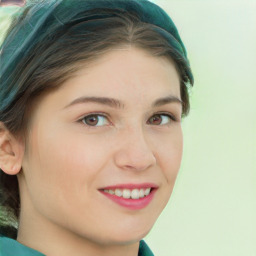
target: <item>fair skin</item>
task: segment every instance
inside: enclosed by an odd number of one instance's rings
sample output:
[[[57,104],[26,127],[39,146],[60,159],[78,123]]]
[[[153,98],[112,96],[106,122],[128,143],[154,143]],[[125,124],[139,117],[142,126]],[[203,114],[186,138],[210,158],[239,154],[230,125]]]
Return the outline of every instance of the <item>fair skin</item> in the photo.
[[[181,123],[182,107],[180,103],[180,85],[178,73],[171,61],[163,57],[153,57],[143,50],[126,46],[122,49],[111,50],[89,67],[81,69],[58,89],[43,97],[34,105],[25,146],[21,140],[15,140],[6,130],[6,142],[2,144],[2,150],[11,159],[0,162],[2,170],[10,174],[18,174],[21,198],[21,209],[18,241],[47,255],[62,255],[115,256],[119,255],[134,256],[138,255],[139,241],[146,236],[169,200],[181,162],[183,145]],[[153,183],[157,187],[153,199],[147,206],[141,209],[130,209],[116,203],[101,193],[100,189],[108,186],[127,184]],[[73,101],[82,97],[96,97],[113,98],[121,102],[121,107],[112,106],[97,102]],[[169,95],[171,99],[154,106],[154,102]],[[93,113],[98,115],[94,120],[81,118]],[[168,115],[173,116],[176,120],[172,120]]]

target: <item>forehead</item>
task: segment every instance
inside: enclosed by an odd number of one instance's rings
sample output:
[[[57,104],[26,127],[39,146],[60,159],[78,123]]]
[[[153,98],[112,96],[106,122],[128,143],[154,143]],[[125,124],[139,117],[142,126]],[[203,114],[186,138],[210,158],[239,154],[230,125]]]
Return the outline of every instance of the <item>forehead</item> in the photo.
[[[77,99],[83,97],[100,97],[116,99],[124,105],[127,110],[136,111],[151,107],[153,102],[160,98],[168,96],[172,96],[180,99],[180,85],[179,76],[173,63],[168,59],[164,57],[156,57],[152,56],[147,52],[143,50],[135,48],[129,48],[125,49],[116,49],[110,51],[93,62],[82,67],[77,71],[56,90],[43,97],[37,102],[34,113],[42,113],[38,117],[44,112],[49,113],[62,110]]]
[[[88,66],[81,68],[68,80],[61,86],[69,91],[70,95],[77,96],[76,88],[85,91],[89,91],[92,93],[96,93],[102,96],[110,95],[108,96],[121,96],[120,94],[125,91],[143,96],[153,90],[154,92],[159,94],[164,93],[173,94],[176,96],[180,96],[180,84],[179,75],[172,61],[166,57],[156,57],[141,49],[129,47],[131,48],[117,49],[113,49],[102,56]]]

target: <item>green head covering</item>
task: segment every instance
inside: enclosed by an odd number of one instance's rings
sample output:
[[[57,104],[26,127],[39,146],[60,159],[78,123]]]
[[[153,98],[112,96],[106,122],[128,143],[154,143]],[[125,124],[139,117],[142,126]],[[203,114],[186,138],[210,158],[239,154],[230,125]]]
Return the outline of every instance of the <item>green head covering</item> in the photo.
[[[91,21],[93,27],[93,20],[96,23],[101,20],[115,15],[115,13],[111,14],[106,14],[102,9],[113,9],[116,11],[124,11],[132,13],[139,17],[142,22],[151,24],[155,26],[155,30],[164,37],[181,58],[186,62],[189,68],[186,50],[175,25],[172,20],[165,11],[155,4],[147,0],[46,0],[42,1],[35,1],[27,3],[26,7],[21,7],[19,15],[23,17],[12,31],[8,35],[1,47],[0,54],[0,61],[1,65],[0,74],[0,112],[9,106],[17,95],[22,93],[17,86],[13,86],[19,79],[16,74],[15,69],[23,57],[28,55],[31,49],[37,44],[45,38],[49,37],[62,28],[85,21]],[[193,85],[193,77],[190,69],[187,69],[187,76]],[[94,14],[86,14],[86,11],[97,9]]]

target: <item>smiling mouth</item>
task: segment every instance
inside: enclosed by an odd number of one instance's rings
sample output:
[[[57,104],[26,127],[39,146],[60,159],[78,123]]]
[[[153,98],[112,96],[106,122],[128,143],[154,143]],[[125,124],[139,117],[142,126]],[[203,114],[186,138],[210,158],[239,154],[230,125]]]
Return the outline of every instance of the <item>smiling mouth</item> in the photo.
[[[112,201],[117,204],[130,210],[139,210],[147,207],[151,202],[153,200],[156,193],[158,189],[158,185],[151,183],[145,183],[141,184],[121,184],[100,189],[99,190],[104,196]]]
[[[148,187],[150,188],[144,188],[136,189],[138,188],[133,189],[129,189],[125,188],[125,189],[120,188],[112,189],[103,189],[102,191],[108,194],[113,195],[126,199],[138,199],[143,198],[149,195],[153,189],[154,188]]]

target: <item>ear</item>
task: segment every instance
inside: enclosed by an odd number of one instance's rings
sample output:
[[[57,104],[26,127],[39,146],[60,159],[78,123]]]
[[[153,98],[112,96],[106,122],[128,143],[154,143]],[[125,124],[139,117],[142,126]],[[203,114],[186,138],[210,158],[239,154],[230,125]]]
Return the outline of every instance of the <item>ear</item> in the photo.
[[[21,169],[21,166],[24,153],[24,147],[23,142],[12,135],[2,122],[0,122],[0,169],[7,174],[11,175],[15,175],[18,174]]]

